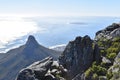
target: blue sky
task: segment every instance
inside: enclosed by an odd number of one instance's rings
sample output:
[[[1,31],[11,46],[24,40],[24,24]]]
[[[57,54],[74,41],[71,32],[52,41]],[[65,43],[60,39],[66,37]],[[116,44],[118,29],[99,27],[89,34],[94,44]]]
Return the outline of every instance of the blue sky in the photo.
[[[0,15],[16,15],[33,16],[120,16],[120,9],[119,9],[120,7],[119,2],[120,4],[120,0],[0,0]]]

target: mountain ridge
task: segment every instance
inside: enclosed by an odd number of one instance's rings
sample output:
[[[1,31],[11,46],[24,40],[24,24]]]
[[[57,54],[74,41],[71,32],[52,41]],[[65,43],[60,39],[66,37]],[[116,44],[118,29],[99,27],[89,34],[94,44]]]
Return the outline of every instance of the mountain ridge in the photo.
[[[3,80],[14,80],[19,71],[20,70],[25,67],[36,61],[38,61],[44,58],[50,56],[54,58],[52,59],[57,59],[57,58],[60,54],[60,53],[53,50],[51,50],[47,48],[43,47],[45,46],[39,45],[39,44],[34,37],[35,36],[30,35],[28,38],[27,42],[26,43],[26,44],[14,49],[10,50],[6,53],[7,55],[3,58],[0,60],[1,64],[0,62],[0,79]],[[5,66],[6,68],[6,69],[4,68]],[[8,76],[9,74],[9,78]]]

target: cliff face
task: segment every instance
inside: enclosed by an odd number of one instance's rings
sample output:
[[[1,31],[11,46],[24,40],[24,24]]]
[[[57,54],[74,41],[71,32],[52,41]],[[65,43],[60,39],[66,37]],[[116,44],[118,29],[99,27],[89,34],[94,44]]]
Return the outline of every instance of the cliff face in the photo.
[[[77,74],[81,74],[87,69],[91,66],[92,62],[96,60],[99,61],[100,57],[99,52],[99,47],[98,49],[97,45],[94,44],[93,40],[91,40],[89,36],[84,36],[86,37],[78,37],[73,41],[69,42],[69,43],[66,48],[62,55],[59,57],[59,62],[62,66],[68,70],[68,77],[69,79],[67,80],[70,80],[76,76]]]
[[[109,26],[104,29],[97,32],[96,35],[95,40],[104,39],[102,38],[111,39],[115,37],[120,37],[120,23],[113,23],[113,24]]]

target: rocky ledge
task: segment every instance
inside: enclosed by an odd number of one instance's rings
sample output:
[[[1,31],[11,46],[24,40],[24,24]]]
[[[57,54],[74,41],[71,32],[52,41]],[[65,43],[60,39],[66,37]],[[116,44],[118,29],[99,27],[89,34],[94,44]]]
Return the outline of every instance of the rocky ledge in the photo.
[[[66,69],[65,69],[56,62],[58,61],[53,61],[53,58],[49,57],[47,58],[46,58],[40,61],[38,61],[34,63],[26,68],[22,69],[19,73],[16,79],[17,80],[66,80],[62,77],[58,76],[58,75],[62,75],[65,76],[67,71]]]
[[[120,23],[113,23],[113,24],[109,26],[104,29],[97,32],[96,35],[95,40],[104,39],[102,38],[110,39],[116,37],[120,37]]]

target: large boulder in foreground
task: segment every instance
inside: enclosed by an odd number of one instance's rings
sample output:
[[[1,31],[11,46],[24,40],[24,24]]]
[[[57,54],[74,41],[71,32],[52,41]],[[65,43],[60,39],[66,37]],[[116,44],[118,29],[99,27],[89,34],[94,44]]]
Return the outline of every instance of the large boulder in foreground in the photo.
[[[35,62],[26,68],[22,69],[19,73],[16,79],[17,80],[65,80],[64,77],[65,75],[66,77],[67,70],[65,69],[64,68],[61,64],[60,66],[57,61],[53,61],[53,58],[49,57],[47,58],[46,58],[40,61]]]
[[[47,58],[43,59],[45,60],[39,61],[34,63],[28,67],[20,71],[20,72],[17,78],[15,79],[18,80],[45,80],[45,78],[48,78],[48,76],[45,76],[46,72],[47,73],[51,66],[53,62],[53,59],[49,57]],[[49,77],[50,78],[50,75]]]
[[[78,37],[73,41],[69,42],[69,43],[66,48],[64,52],[63,52],[59,58],[59,62],[62,66],[68,70],[68,80],[70,80],[76,76],[77,74],[81,75],[86,70],[90,67],[93,61],[99,61],[100,57],[99,53],[99,49],[97,45],[95,44],[94,44],[93,40],[91,40],[89,36],[84,36],[86,37]]]

